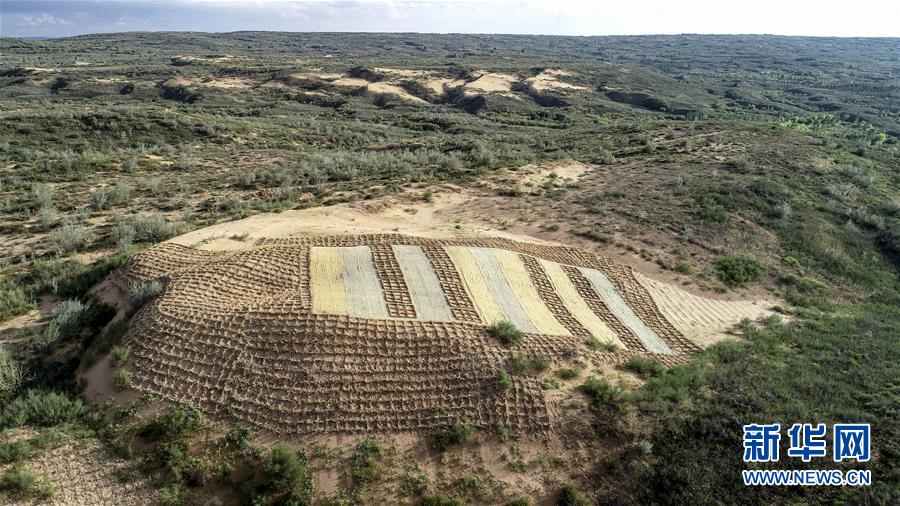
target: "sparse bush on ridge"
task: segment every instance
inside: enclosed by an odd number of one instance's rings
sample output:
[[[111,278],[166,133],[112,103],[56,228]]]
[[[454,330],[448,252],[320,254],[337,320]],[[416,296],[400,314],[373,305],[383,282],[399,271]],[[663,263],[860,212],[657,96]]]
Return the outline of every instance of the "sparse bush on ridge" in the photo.
[[[131,311],[135,311],[144,305],[149,300],[159,295],[163,290],[163,285],[161,281],[156,280],[145,282],[137,282],[132,284],[126,297],[126,304]]]

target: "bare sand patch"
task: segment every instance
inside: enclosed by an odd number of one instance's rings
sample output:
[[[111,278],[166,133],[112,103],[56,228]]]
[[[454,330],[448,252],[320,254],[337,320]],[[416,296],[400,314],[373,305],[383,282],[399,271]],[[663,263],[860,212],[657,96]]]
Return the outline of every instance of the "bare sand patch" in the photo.
[[[426,104],[426,101],[409,93],[409,92],[399,86],[383,82],[378,82],[374,83],[371,83],[366,86],[366,94],[376,96],[385,95],[394,96],[402,99],[408,101],[421,104]]]
[[[465,84],[464,87],[467,92],[475,93],[480,92],[490,93],[493,92],[510,92],[514,83],[518,81],[517,77],[508,74],[496,73],[483,73],[476,79]]]
[[[536,76],[525,80],[525,84],[536,91],[542,91],[581,90],[585,90],[585,87],[572,84],[559,80],[560,77],[570,76],[574,75],[570,72],[559,69],[546,69]]]
[[[430,90],[439,95],[443,94],[452,89],[457,88],[466,84],[466,81],[460,79],[444,78],[438,78],[434,79],[426,79],[422,84]]]

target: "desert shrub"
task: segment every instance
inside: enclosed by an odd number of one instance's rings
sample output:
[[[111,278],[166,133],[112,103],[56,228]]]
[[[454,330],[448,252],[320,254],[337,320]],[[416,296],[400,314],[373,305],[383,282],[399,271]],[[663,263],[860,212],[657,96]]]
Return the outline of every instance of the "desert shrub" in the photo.
[[[584,498],[574,485],[570,484],[566,484],[561,489],[557,498],[557,506],[588,506],[589,502]]]
[[[372,438],[366,438],[358,444],[351,458],[351,472],[353,479],[354,496],[359,496],[366,486],[380,478],[382,470],[378,462],[382,455],[383,451],[378,441]]]
[[[33,452],[32,447],[26,439],[20,439],[12,442],[0,444],[0,464],[8,464],[22,461],[30,456]]]
[[[0,492],[7,492],[10,496],[23,499],[36,498],[44,500],[48,499],[54,495],[55,489],[53,485],[49,480],[43,479],[39,479],[38,475],[28,468],[23,465],[19,464],[6,469],[0,477]]]
[[[160,214],[145,216],[135,216],[130,221],[134,230],[134,235],[133,237],[135,242],[149,242],[153,243],[163,241],[177,234],[177,229],[176,225],[169,222]]]
[[[458,421],[448,426],[431,430],[432,447],[437,450],[443,452],[453,446],[465,443],[469,441],[473,438],[475,431],[474,427],[467,423]]]
[[[163,291],[163,284],[158,280],[153,280],[148,282],[140,282],[134,283],[129,287],[129,291],[126,297],[126,303],[132,311],[140,308],[148,301],[154,297],[158,296]]]
[[[645,379],[659,376],[665,369],[662,363],[655,359],[650,357],[638,356],[632,356],[625,362],[619,365],[618,368],[624,370],[629,371]]]
[[[580,376],[581,370],[577,368],[564,367],[557,370],[555,374],[557,377],[563,380],[570,380]]]
[[[16,427],[24,425],[51,426],[64,422],[72,421],[81,416],[85,411],[85,407],[81,401],[56,392],[42,392],[31,390],[25,395],[17,397],[7,404],[0,413],[0,427]]]
[[[514,324],[508,321],[504,320],[491,325],[487,330],[488,334],[508,346],[521,344],[524,335],[523,332],[516,328]]]
[[[623,390],[619,387],[614,386],[604,379],[593,376],[586,378],[586,382],[579,386],[579,391],[586,395],[590,398],[592,410],[596,413],[599,411],[608,412],[620,412],[624,410],[625,395]]]
[[[401,477],[400,492],[406,495],[421,495],[427,488],[431,481],[427,473],[423,472],[421,468],[416,464],[411,464],[405,471]]]
[[[34,308],[34,303],[26,291],[21,286],[15,286],[5,285],[0,290],[0,319],[4,320],[11,317],[23,314]]]
[[[293,496],[302,497],[307,497],[311,494],[313,477],[309,469],[309,460],[305,453],[295,451],[286,444],[279,443],[272,450],[263,464],[264,480],[265,488],[271,492],[288,493]]]
[[[172,441],[182,439],[188,436],[196,430],[204,426],[205,420],[201,412],[196,408],[188,404],[181,404],[172,408],[164,414],[157,414],[141,426],[136,433],[147,441],[157,441],[161,440]]]
[[[450,498],[442,494],[434,494],[423,497],[420,503],[420,506],[463,506],[463,502],[460,499]]]
[[[501,388],[505,390],[513,387],[513,382],[510,376],[507,371],[504,370],[499,372],[498,378],[498,382]]]
[[[728,255],[718,257],[715,262],[715,266],[719,277],[726,285],[733,287],[739,287],[744,286],[750,282],[758,280],[763,272],[764,266],[761,262],[750,256],[746,255]]]
[[[5,347],[0,347],[0,400],[5,400],[6,398],[15,394],[21,386],[25,379],[25,369],[8,351]]]
[[[530,506],[530,502],[526,499],[521,497],[517,497],[507,502],[505,506]]]
[[[59,329],[60,337],[66,339],[73,337],[77,334],[85,320],[88,310],[88,306],[76,299],[68,299],[60,303],[55,309],[53,314],[52,325],[54,325]]]
[[[49,235],[49,239],[59,253],[68,253],[75,252],[83,248],[93,240],[93,234],[86,226],[75,224],[66,224],[51,231]]]
[[[38,212],[38,218],[41,224],[42,228],[49,229],[56,224],[59,220],[59,213],[55,208],[51,207],[41,207]]]
[[[105,189],[101,188],[94,191],[91,195],[91,207],[96,210],[100,210],[104,209],[107,205],[109,201],[109,191]]]
[[[551,361],[548,357],[542,356],[528,356],[520,353],[513,356],[511,360],[512,365],[515,371],[520,374],[538,374],[546,370],[549,366]]]
[[[241,450],[246,447],[253,435],[253,430],[248,427],[242,425],[238,425],[229,430],[219,441],[217,446],[220,448],[227,449]]]
[[[515,186],[500,188],[497,192],[499,196],[510,197],[520,197],[523,195],[523,191],[519,188]]]
[[[112,347],[109,353],[109,359],[111,367],[118,367],[126,363],[129,355],[129,348],[124,346],[117,345]]]
[[[134,158],[129,158],[124,161],[124,162],[123,161],[121,166],[124,171],[129,172],[133,170],[136,166],[138,161]]]
[[[186,488],[181,483],[175,483],[162,488],[159,493],[159,503],[163,506],[181,506],[189,504],[189,494]]]
[[[117,370],[113,376],[113,381],[114,385],[117,389],[122,390],[126,389],[130,387],[132,383],[132,379],[130,374],[127,369],[121,369]]]
[[[33,183],[31,186],[31,195],[33,204],[35,209],[52,207],[53,191],[44,183]]]

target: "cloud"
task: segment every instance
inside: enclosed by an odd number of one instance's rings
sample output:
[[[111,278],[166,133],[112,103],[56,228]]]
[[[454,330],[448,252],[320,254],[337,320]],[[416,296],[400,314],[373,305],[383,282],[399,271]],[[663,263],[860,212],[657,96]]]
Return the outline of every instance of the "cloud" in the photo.
[[[61,25],[68,26],[74,24],[61,17],[55,16],[45,12],[41,13],[32,15],[25,14],[19,15],[18,19],[16,23],[18,26],[29,27],[33,27],[53,25]]]

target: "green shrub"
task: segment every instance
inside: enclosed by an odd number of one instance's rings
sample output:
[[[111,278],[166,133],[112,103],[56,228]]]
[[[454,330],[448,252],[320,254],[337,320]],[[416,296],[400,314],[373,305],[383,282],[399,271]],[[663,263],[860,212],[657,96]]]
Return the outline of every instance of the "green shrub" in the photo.
[[[715,262],[715,266],[719,277],[725,284],[731,287],[740,287],[757,280],[761,277],[765,266],[759,261],[752,257],[747,255],[728,255],[718,257]]]
[[[563,380],[569,380],[573,379],[577,377],[581,374],[581,369],[577,368],[564,367],[557,370],[555,374],[559,378]]]
[[[565,484],[562,488],[558,496],[557,501],[557,506],[589,506],[588,502],[575,487],[573,484]]]
[[[53,230],[49,235],[49,239],[57,251],[61,254],[75,252],[82,249],[93,240],[93,234],[89,229],[82,225],[72,224],[66,224]]]
[[[624,391],[619,387],[614,386],[604,379],[593,376],[589,376],[583,384],[579,386],[579,390],[591,399],[591,408],[596,411],[601,410],[616,412],[621,412],[624,407]]]
[[[508,346],[521,344],[524,336],[523,332],[516,328],[515,325],[508,321],[504,320],[489,326],[487,330],[488,334]]]
[[[28,441],[24,439],[21,439],[11,442],[0,444],[0,464],[8,464],[21,461],[27,458],[33,453],[32,448]]]
[[[9,397],[15,394],[21,386],[25,379],[25,368],[9,353],[5,347],[0,346],[0,401],[4,401]]]
[[[530,502],[526,499],[521,497],[518,497],[511,500],[506,503],[506,506],[530,506]]]
[[[6,492],[15,497],[25,499],[35,497],[43,500],[47,500],[54,495],[55,489],[52,483],[45,479],[39,479],[35,472],[20,464],[7,468],[0,477],[0,492]]]
[[[505,390],[509,389],[513,387],[513,382],[510,376],[507,371],[504,370],[499,372],[498,380],[500,387]]]
[[[132,383],[132,379],[130,373],[127,369],[119,369],[114,373],[113,377],[113,381],[114,385],[118,390],[122,390],[126,389],[130,387]]]
[[[109,359],[111,367],[119,367],[127,362],[129,354],[129,348],[124,346],[117,345],[112,347],[109,353]]]
[[[238,426],[234,427],[220,439],[217,446],[224,449],[242,450],[246,447],[253,435],[253,430],[248,427],[239,424]]]
[[[273,449],[263,464],[264,477],[264,485],[267,491],[282,493],[287,492],[307,497],[312,491],[312,475],[308,467],[309,461],[305,453],[295,451],[284,443],[279,443]]]
[[[59,334],[62,339],[68,339],[73,337],[79,332],[87,314],[88,306],[75,299],[69,299],[62,302],[54,309],[52,323],[59,330]]]
[[[513,356],[511,360],[512,365],[515,371],[520,374],[538,374],[549,368],[550,362],[550,358],[543,356],[527,356],[520,353]]]
[[[619,369],[629,371],[645,379],[653,377],[658,377],[665,369],[664,365],[656,359],[649,357],[636,355],[631,357],[626,361],[618,366]]]
[[[162,283],[158,280],[153,280],[148,282],[134,283],[130,286],[128,294],[126,296],[126,303],[131,311],[135,311],[144,305],[147,301],[161,293],[163,289]]]
[[[382,471],[378,461],[381,459],[383,451],[378,441],[372,438],[366,438],[358,444],[351,458],[351,472],[353,479],[354,496],[358,496],[367,485],[379,479]]]
[[[443,452],[453,446],[465,443],[469,441],[473,438],[475,431],[474,427],[467,423],[458,421],[447,427],[435,429],[431,432],[432,443],[432,447],[437,450]]]
[[[189,494],[186,488],[181,483],[175,483],[162,488],[159,493],[159,503],[163,506],[183,506],[189,504]]]
[[[32,200],[35,209],[46,208],[52,207],[53,191],[44,183],[38,183],[31,184],[31,192]]]
[[[161,440],[172,441],[185,438],[198,429],[204,426],[205,420],[201,412],[196,408],[188,404],[181,404],[172,408],[166,414],[157,414],[137,430],[138,435],[148,441],[157,441]]]
[[[24,425],[51,426],[64,422],[73,421],[85,412],[85,408],[81,400],[70,398],[63,394],[55,392],[41,392],[29,390],[26,395],[17,397],[7,404],[0,413],[0,427],[15,427]]]
[[[460,499],[450,498],[442,494],[435,494],[423,497],[420,503],[420,506],[463,506],[463,503]]]

